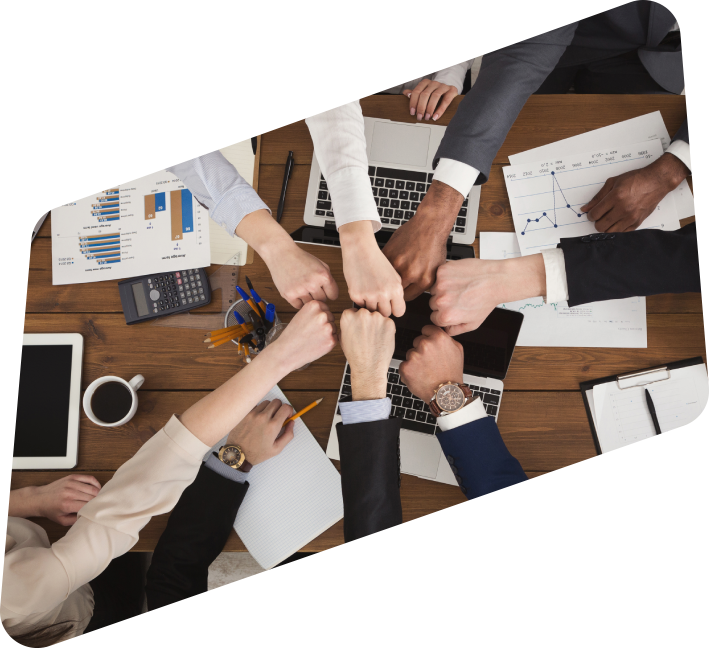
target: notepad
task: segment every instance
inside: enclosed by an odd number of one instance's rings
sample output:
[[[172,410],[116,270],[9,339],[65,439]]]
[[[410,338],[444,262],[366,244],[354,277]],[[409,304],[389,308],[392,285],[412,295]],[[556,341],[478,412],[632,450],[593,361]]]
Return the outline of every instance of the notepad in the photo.
[[[696,419],[706,406],[709,395],[706,366],[701,363],[676,369],[670,369],[653,377],[651,382],[644,376],[639,376],[630,384],[615,380],[596,384],[590,389],[585,390],[600,450],[604,453],[656,435],[645,397],[645,388],[649,391],[656,410],[661,431],[665,433],[686,425]]]
[[[234,528],[253,558],[266,570],[276,566],[339,521],[344,516],[340,475],[300,417],[295,421],[294,438],[280,454],[252,468],[248,476],[249,489],[236,517]],[[275,385],[262,400],[279,399],[286,403],[290,403],[279,387]],[[216,451],[224,444],[224,438],[211,450]]]

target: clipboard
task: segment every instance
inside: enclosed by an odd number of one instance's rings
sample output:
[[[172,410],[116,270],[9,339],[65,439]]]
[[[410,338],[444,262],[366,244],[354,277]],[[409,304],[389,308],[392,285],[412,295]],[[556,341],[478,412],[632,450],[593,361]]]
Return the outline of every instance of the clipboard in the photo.
[[[643,386],[670,379],[673,370],[704,364],[703,358],[700,356],[669,363],[663,365],[621,374],[614,375],[580,383],[580,388],[597,455],[603,454],[595,425],[590,403],[587,396],[587,390],[593,390],[594,386],[616,381],[620,390],[625,388],[622,381],[639,379],[641,382],[633,382],[632,387]]]

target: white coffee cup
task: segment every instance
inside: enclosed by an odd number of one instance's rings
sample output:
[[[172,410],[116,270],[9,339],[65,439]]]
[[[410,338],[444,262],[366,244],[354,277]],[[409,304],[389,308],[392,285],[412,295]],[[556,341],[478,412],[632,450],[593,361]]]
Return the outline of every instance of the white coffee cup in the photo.
[[[97,425],[104,427],[115,427],[123,425],[131,420],[137,411],[138,401],[137,390],[141,387],[144,382],[144,377],[139,374],[129,381],[123,379],[115,376],[105,376],[97,379],[88,386],[83,397],[83,407],[86,414],[91,421]],[[99,419],[94,413],[91,407],[92,398],[94,393],[99,386],[108,382],[117,382],[125,386],[130,392],[132,396],[132,402],[129,412],[121,419],[113,423],[107,423]]]

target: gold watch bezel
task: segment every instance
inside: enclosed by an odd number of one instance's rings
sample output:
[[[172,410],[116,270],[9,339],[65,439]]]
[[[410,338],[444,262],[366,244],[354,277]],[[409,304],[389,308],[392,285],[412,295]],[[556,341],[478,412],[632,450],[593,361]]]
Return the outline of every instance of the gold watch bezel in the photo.
[[[242,448],[235,444],[229,444],[221,447],[218,453],[218,457],[220,461],[231,468],[237,470],[243,465],[246,460],[246,456]],[[224,453],[231,449],[236,449],[239,453],[240,457],[240,461],[236,464],[230,464],[224,461]]]
[[[467,398],[461,387],[459,382],[453,381],[449,381],[441,384],[434,390],[434,395],[432,400],[435,400],[437,406],[441,412],[441,416],[442,415],[450,414],[459,411],[465,407],[468,403]],[[440,389],[449,385],[453,385],[457,387],[461,392],[463,396],[463,401],[460,407],[459,407],[454,410],[450,410],[444,409],[438,401],[437,396]]]

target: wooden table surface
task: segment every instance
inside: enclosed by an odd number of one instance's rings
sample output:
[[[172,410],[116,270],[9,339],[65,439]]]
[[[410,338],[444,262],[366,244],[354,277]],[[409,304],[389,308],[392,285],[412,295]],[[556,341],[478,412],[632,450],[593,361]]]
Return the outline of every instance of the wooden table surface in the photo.
[[[30,263],[25,326],[27,333],[80,332],[85,341],[82,389],[99,376],[114,374],[127,379],[140,372],[147,379],[139,394],[139,410],[130,424],[111,430],[96,427],[82,413],[77,471],[95,475],[102,483],[176,412],[180,412],[227,379],[242,366],[231,344],[209,352],[202,345],[203,331],[156,326],[150,323],[126,326],[115,281],[52,287],[50,225],[48,218],[33,245]],[[648,349],[563,348],[517,347],[506,379],[504,400],[498,424],[507,446],[531,478],[595,456],[595,450],[578,386],[581,381],[705,354],[701,301],[699,294],[654,296],[647,299]],[[478,231],[515,231],[501,170],[509,155],[659,109],[671,134],[675,132],[686,116],[683,96],[647,95],[609,96],[547,95],[531,97],[507,136],[481,194]],[[290,233],[301,226],[313,148],[306,125],[301,121],[261,136],[257,173],[258,191],[267,204],[276,211],[288,150],[293,150],[296,164],[289,185],[282,224]],[[292,374],[280,384],[297,409],[323,395],[325,401],[303,418],[324,449],[326,445],[345,360],[339,347],[303,372]],[[405,522],[464,501],[459,488],[402,475],[401,493]],[[274,302],[286,321],[294,311],[277,293],[264,262],[256,255],[254,263],[241,270],[240,283],[244,288],[246,273],[264,299]],[[406,98],[399,96],[376,96],[361,100],[364,115],[412,123]],[[303,247],[329,264],[340,288],[340,298],[329,305],[336,316],[350,305],[343,276],[340,250],[316,246]],[[13,471],[12,488],[46,483],[69,473],[51,471]],[[152,550],[169,516],[155,517],[142,532],[135,550]],[[302,549],[316,552],[343,543],[341,521]],[[67,530],[45,520],[38,520],[54,541]],[[225,550],[246,550],[233,531]],[[220,312],[218,297],[196,313]],[[459,103],[458,98],[439,122],[446,126]]]

